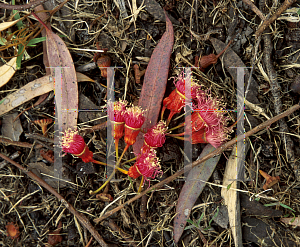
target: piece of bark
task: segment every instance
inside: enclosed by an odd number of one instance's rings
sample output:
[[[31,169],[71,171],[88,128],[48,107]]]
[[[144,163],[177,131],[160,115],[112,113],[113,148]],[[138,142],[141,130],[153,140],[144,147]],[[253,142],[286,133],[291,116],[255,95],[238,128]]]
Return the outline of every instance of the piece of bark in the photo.
[[[242,193],[240,195],[240,201],[241,207],[245,209],[245,212],[243,212],[247,215],[254,215],[268,217],[278,217],[282,216],[283,212],[279,210],[275,210],[269,207],[267,207],[263,206],[260,202],[254,200],[254,199],[250,201],[250,197]]]
[[[270,247],[276,246],[291,247],[296,247],[297,243],[288,240],[287,238],[283,237],[275,227],[267,224],[263,221],[259,219],[255,218],[247,217],[243,217],[242,220],[244,224],[242,229],[243,235],[243,239],[258,244],[259,246]]]
[[[227,187],[230,185],[230,189],[222,188],[221,193],[222,197],[223,197],[228,209],[229,222],[231,228],[234,241],[236,247],[242,247],[243,245],[242,241],[242,237],[240,213],[240,203],[237,191],[232,189],[239,189],[239,182],[237,181],[238,177],[238,171],[237,167],[239,167],[241,160],[236,155],[236,150],[235,146],[233,146],[231,155],[227,163],[223,179],[223,185]]]

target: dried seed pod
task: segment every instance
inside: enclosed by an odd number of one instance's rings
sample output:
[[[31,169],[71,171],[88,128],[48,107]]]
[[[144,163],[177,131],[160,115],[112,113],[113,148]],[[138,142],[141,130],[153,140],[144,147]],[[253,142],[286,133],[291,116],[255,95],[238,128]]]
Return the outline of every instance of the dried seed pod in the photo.
[[[265,172],[261,170],[259,170],[259,173],[266,179],[266,183],[263,185],[263,189],[266,190],[270,188],[274,185],[278,183],[280,179],[279,176],[273,177],[268,174]]]
[[[217,63],[218,59],[228,48],[232,42],[232,39],[228,44],[218,55],[212,54],[207,55],[200,58],[199,64],[200,66],[200,70],[203,72],[205,69],[206,68],[211,65]]]
[[[12,238],[10,239],[14,239],[18,238],[20,234],[18,225],[12,222],[10,222],[5,226],[6,227],[7,235],[8,236]]]
[[[141,77],[144,75],[146,70],[145,69],[141,71],[140,71],[138,63],[137,65],[136,63],[133,67],[135,74],[136,83],[139,84],[141,81]]]
[[[101,72],[101,76],[105,78],[107,78],[107,67],[110,67],[111,63],[111,58],[105,54],[107,51],[107,49],[102,49],[104,52],[104,54],[98,53],[100,52],[95,53],[93,59],[94,61],[98,66]],[[101,49],[98,42],[96,44],[97,49],[100,50],[102,50]]]
[[[51,124],[53,121],[52,119],[41,119],[39,120],[35,120],[34,123],[39,125],[42,129],[42,132],[44,136],[47,136],[47,132],[46,134],[47,129],[47,125]]]
[[[105,78],[107,78],[107,67],[110,67],[111,63],[111,60],[109,56],[105,55],[104,55],[100,57],[99,57],[96,62],[101,72],[101,76]]]

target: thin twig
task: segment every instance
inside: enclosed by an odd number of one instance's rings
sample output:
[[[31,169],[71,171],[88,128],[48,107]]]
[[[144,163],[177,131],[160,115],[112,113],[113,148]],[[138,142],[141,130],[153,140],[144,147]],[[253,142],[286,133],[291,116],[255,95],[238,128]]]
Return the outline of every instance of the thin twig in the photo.
[[[140,210],[140,219],[142,222],[146,222],[147,216],[146,218],[147,214],[147,205],[148,197],[147,195],[143,195],[141,199]]]
[[[13,141],[9,139],[0,137],[0,143],[3,143],[5,145],[11,145],[27,148],[31,148],[35,145],[30,143],[25,142]],[[39,149],[43,147],[41,144],[38,144],[34,147],[38,149]]]
[[[192,168],[197,166],[209,159],[221,153],[228,148],[238,142],[248,137],[269,126],[275,122],[289,115],[300,108],[300,104],[298,104],[291,107],[283,113],[276,116],[271,119],[266,121],[249,131],[242,135],[240,135],[218,148],[204,157],[181,169],[171,176],[158,183],[132,198],[123,204],[108,212],[104,215],[94,220],[95,223],[98,223],[117,212],[126,206],[140,198],[144,195],[155,190],[160,188],[164,185],[172,181],[186,172],[190,171]]]
[[[266,18],[262,13],[254,4],[254,3],[249,0],[242,0],[245,4],[249,5],[250,9],[258,15],[261,19],[261,20],[266,21]]]
[[[284,2],[278,10],[268,19],[264,21],[255,33],[254,37],[258,38],[267,27],[272,23],[288,8],[294,3],[298,0],[285,0]]]
[[[33,2],[23,5],[12,5],[8,4],[0,3],[0,8],[14,10],[19,10],[32,9],[39,5],[43,4],[45,2],[49,0],[38,0],[34,2]]]
[[[0,157],[5,160],[9,162],[18,168],[28,176],[46,189],[60,200],[64,205],[80,222],[83,226],[89,230],[89,231],[102,247],[108,247],[108,246],[104,241],[103,239],[91,224],[87,218],[83,215],[81,214],[69,203],[53,188],[47,183],[32,172],[27,170],[27,168],[25,168],[16,162],[4,155],[0,153]]]
[[[108,219],[108,220],[103,222],[103,225],[106,226],[110,227],[113,231],[118,232],[123,239],[127,242],[129,242],[129,246],[132,246],[137,247],[137,246],[134,242],[134,241],[130,236],[130,235],[125,232],[117,225],[115,223],[112,219]]]

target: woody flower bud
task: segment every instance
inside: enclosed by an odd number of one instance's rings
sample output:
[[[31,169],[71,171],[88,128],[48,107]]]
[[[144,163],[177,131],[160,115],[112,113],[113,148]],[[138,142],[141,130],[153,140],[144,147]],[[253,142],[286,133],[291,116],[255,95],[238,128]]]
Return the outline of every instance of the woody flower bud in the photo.
[[[144,136],[144,144],[142,148],[143,152],[152,148],[154,149],[158,147],[163,147],[161,146],[165,143],[166,137],[165,139],[165,134],[168,128],[167,129],[166,124],[165,122],[161,120],[154,126],[152,128],[148,129],[147,133]]]
[[[85,143],[83,137],[79,135],[77,131],[73,131],[69,128],[63,133],[62,140],[60,144],[64,152],[73,154],[74,155],[82,159],[82,161],[86,163],[94,161],[93,160],[93,152],[91,152]]]
[[[162,173],[160,165],[158,158],[156,157],[156,153],[154,149],[149,149],[138,157],[136,163],[129,169],[128,174],[131,177],[135,179],[139,177],[140,176],[144,176],[144,177],[147,181],[149,177],[153,179],[158,175],[162,175],[163,171]]]
[[[162,119],[163,117],[164,111],[169,108],[170,112],[167,122],[168,124],[172,118],[174,114],[179,113],[184,106],[185,104],[185,79],[183,76],[183,72],[182,74],[178,76],[175,90],[173,90],[169,96],[163,100],[163,106],[161,116]],[[201,93],[200,87],[199,85],[192,81],[191,84],[191,95],[192,99],[196,98],[196,96],[200,91]]]
[[[125,124],[125,134],[124,139],[125,143],[129,146],[134,144],[136,142],[136,138],[145,120],[144,113],[144,112],[140,107],[136,106],[131,106],[133,107],[128,108],[124,114]]]

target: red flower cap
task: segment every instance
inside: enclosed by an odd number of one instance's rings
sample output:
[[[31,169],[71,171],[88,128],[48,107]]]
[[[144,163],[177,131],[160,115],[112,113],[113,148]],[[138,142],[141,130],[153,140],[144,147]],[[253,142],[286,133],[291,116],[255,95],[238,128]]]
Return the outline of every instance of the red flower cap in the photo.
[[[73,155],[77,156],[83,160],[83,162],[87,163],[92,161],[93,159],[93,154],[86,145],[84,141],[83,137],[78,134],[78,131],[73,131],[69,128],[63,133],[62,140],[60,144],[64,152],[73,154]]]
[[[156,153],[154,149],[151,149],[146,152],[140,155],[137,159],[136,163],[131,167],[130,168],[128,172],[128,175],[133,178],[137,178],[142,175],[147,181],[149,177],[150,178],[154,179],[157,175],[162,175],[163,173],[161,170],[160,164],[158,158],[156,157]]]
[[[166,139],[165,136],[167,129],[168,129],[165,122],[161,120],[155,125],[152,128],[148,129],[147,133],[144,136],[144,144],[142,148],[142,152],[144,152],[149,149],[152,148],[154,149],[158,147],[162,147],[162,146],[165,142]]]
[[[144,113],[144,112],[140,107],[136,106],[131,106],[133,107],[128,108],[124,114],[125,122],[125,133],[124,140],[127,145],[132,145],[136,142],[136,138],[145,120]]]

